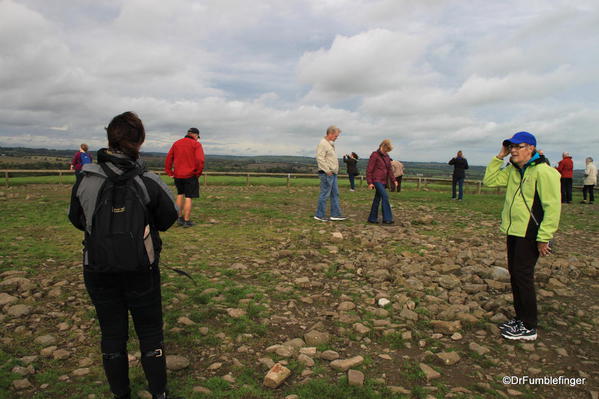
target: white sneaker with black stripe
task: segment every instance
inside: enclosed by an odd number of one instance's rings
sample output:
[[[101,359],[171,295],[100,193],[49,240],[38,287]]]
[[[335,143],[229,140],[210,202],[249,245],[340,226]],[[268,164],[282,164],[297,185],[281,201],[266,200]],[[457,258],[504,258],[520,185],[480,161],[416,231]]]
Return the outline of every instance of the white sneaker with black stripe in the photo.
[[[515,318],[513,318],[510,320],[499,324],[498,327],[501,331],[508,329],[512,329],[517,325],[518,325],[519,320]]]

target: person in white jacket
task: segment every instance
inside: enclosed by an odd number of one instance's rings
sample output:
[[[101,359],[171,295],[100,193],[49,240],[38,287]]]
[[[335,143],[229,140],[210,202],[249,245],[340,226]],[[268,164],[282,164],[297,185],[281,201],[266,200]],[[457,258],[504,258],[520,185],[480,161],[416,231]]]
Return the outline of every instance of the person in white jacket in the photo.
[[[583,183],[583,201],[580,203],[587,203],[587,192],[589,195],[589,204],[594,204],[594,187],[597,183],[597,168],[593,162],[593,158],[587,156],[586,160],[585,175]]]

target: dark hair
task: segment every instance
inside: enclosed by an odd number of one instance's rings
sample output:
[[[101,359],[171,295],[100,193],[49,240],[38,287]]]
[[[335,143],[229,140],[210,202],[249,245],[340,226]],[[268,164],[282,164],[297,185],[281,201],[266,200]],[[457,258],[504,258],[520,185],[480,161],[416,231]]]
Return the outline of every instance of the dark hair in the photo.
[[[358,155],[354,152],[352,152],[352,154],[353,158],[358,159],[359,159]]]
[[[139,150],[145,139],[145,130],[142,122],[138,116],[132,112],[128,111],[114,117],[107,128],[107,136],[110,149],[119,150],[134,159],[139,159]]]

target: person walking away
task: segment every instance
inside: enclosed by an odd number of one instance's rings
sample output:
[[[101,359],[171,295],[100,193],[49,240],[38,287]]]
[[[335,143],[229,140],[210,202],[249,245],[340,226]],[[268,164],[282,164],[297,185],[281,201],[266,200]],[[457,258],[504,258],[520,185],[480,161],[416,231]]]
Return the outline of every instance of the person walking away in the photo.
[[[342,215],[340,205],[338,185],[337,177],[339,169],[339,164],[334,144],[342,131],[334,125],[327,128],[325,137],[319,143],[316,150],[316,158],[320,182],[320,192],[316,212],[314,219],[321,221],[327,221],[326,214],[326,202],[330,197],[330,221],[342,221],[348,219]]]
[[[205,158],[203,148],[199,141],[200,133],[197,128],[193,127],[188,130],[185,137],[176,141],[171,147],[165,160],[165,172],[170,176],[174,178],[174,182],[177,189],[176,203],[179,210],[178,224],[184,227],[191,227],[195,224],[191,221],[192,204],[192,200],[199,197],[200,188],[199,185],[199,177],[203,172],[205,162]]]
[[[586,164],[585,168],[583,184],[583,199],[582,203],[586,203],[587,199],[587,192],[589,195],[589,204],[594,204],[594,187],[597,183],[597,169],[593,162],[593,158],[587,157],[585,160]]]
[[[558,164],[557,169],[561,176],[560,182],[561,184],[561,203],[571,203],[572,199],[573,170],[573,163],[572,158],[568,152],[564,152],[562,155],[562,160]]]
[[[452,177],[452,199],[456,200],[456,184],[458,187],[458,195],[457,199],[462,201],[463,197],[463,188],[465,177],[465,170],[469,168],[468,162],[463,156],[462,151],[458,151],[456,157],[452,158],[448,163],[449,165],[453,165],[454,169]]]
[[[375,190],[375,195],[372,202],[371,211],[368,218],[368,223],[378,223],[378,209],[380,203],[382,208],[382,224],[389,225],[394,223],[388,194],[385,188],[388,181],[396,187],[398,183],[394,176],[390,158],[388,154],[393,148],[389,139],[386,139],[381,142],[378,149],[371,154],[368,164],[366,176],[369,190]]]
[[[559,173],[553,168],[546,164],[542,156],[536,151],[537,140],[530,132],[517,132],[512,138],[505,140],[497,156],[492,159],[486,168],[483,183],[490,187],[507,187],[502,214],[500,230],[507,235],[507,259],[515,312],[515,316],[508,321],[499,325],[500,332],[505,339],[534,341],[537,337],[537,302],[534,281],[534,269],[539,256],[548,256],[551,252],[550,242],[558,228],[561,209]],[[512,156],[505,169],[503,160],[508,154]]]
[[[153,399],[172,399],[167,390],[166,356],[163,344],[164,338],[159,263],[162,244],[158,231],[165,231],[177,220],[177,209],[169,189],[155,173],[147,172],[139,156],[139,150],[145,139],[145,130],[142,122],[137,115],[130,111],[114,117],[107,128],[108,147],[97,151],[98,163],[86,166],[81,180],[73,186],[69,214],[69,219],[74,226],[84,232],[83,265],[83,274],[85,286],[95,310],[100,325],[102,358],[105,374],[115,399],[131,399],[128,366],[127,344],[129,331],[127,313],[131,314],[139,342],[141,356],[140,361]]]
[[[400,192],[401,190],[401,186],[402,180],[404,173],[404,166],[400,161],[394,160],[392,158],[391,162],[392,170],[393,170],[394,180],[398,183],[396,184],[391,184],[390,187],[390,191],[395,191]]]
[[[82,169],[85,164],[93,163],[92,155],[88,153],[89,146],[83,142],[80,146],[80,150],[74,154],[70,167],[70,169],[75,171],[76,182],[80,180],[82,176]]]
[[[358,155],[354,152],[350,154],[346,154],[343,158],[343,162],[346,163],[347,171],[348,176],[350,184],[350,191],[355,191],[355,177],[359,175],[359,172],[357,166],[357,160],[359,159]]]

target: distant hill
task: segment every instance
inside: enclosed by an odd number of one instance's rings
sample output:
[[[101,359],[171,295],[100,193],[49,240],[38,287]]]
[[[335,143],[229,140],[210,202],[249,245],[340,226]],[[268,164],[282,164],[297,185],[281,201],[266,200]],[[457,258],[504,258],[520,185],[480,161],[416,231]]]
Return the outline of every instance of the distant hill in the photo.
[[[312,157],[292,156],[245,156],[223,155],[206,155],[206,171],[286,173],[317,173],[316,160]],[[38,149],[19,147],[0,147],[0,168],[5,169],[68,169],[72,156],[77,150]],[[403,162],[407,176],[435,177],[444,178],[450,177],[453,169],[445,163],[435,162]],[[143,152],[142,156],[144,160],[151,169],[163,169],[166,153]],[[467,179],[483,179],[485,166],[471,166],[467,173]],[[364,175],[368,160],[361,158],[358,162],[359,171]],[[583,172],[575,169],[575,179],[582,178]],[[345,166],[340,159],[341,173],[345,173]],[[96,160],[96,153],[91,151],[92,157]]]

